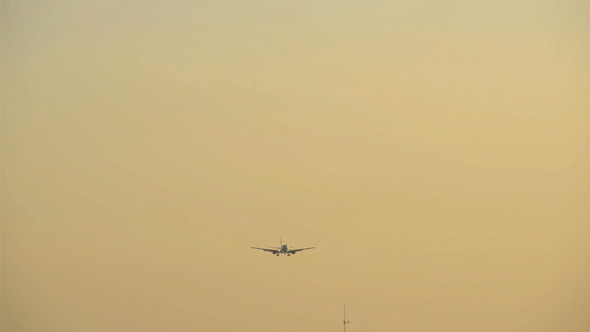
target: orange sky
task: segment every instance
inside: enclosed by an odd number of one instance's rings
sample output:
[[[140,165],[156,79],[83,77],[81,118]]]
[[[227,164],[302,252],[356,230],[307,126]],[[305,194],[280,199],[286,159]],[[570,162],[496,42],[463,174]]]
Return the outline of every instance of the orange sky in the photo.
[[[348,331],[590,331],[590,142],[590,6],[588,2],[267,2],[95,1],[61,2],[1,1],[1,141],[2,145],[1,328],[5,332],[51,331],[340,331],[343,305],[347,304]],[[318,246],[291,257],[276,257],[249,247],[278,245],[280,235],[292,247]]]

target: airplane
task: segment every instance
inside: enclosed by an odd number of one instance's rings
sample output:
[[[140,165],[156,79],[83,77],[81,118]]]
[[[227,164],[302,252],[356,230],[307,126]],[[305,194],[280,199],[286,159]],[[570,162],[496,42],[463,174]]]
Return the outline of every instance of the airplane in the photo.
[[[282,235],[281,238],[281,243],[280,247],[263,248],[255,247],[251,247],[252,249],[256,249],[265,251],[270,252],[278,257],[280,254],[284,254],[288,256],[293,255],[298,252],[301,251],[315,248],[316,247],[311,247],[295,249],[290,249],[287,245],[282,243]]]

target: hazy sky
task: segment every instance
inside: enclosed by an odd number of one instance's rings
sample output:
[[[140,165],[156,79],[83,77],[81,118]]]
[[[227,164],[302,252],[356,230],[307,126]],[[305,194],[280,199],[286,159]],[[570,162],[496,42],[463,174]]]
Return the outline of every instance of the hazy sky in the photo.
[[[350,331],[590,331],[590,2],[265,2],[95,1],[63,2],[1,1],[2,202],[1,256],[1,328],[2,332],[157,331],[341,331],[342,307],[346,303]],[[279,236],[293,247],[317,245],[316,249],[288,257],[276,257],[249,247],[278,245]]]

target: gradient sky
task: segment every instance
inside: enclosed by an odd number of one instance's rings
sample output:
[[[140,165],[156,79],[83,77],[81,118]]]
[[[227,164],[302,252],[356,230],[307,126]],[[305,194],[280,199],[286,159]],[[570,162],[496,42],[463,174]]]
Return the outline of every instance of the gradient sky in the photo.
[[[2,332],[159,331],[341,331],[342,307],[346,303],[350,331],[590,331],[590,2],[255,2],[97,1],[61,2],[1,1],[2,142],[1,325]],[[249,247],[277,245],[280,236],[292,247],[317,245],[316,249],[288,257],[276,257]]]

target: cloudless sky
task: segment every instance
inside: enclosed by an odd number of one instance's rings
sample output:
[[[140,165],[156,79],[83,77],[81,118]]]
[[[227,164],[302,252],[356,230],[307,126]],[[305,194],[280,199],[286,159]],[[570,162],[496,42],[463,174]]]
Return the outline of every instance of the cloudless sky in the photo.
[[[167,1],[1,1],[2,198],[1,259],[1,328],[3,332],[56,331],[339,331],[342,327],[342,305],[347,304],[348,331],[590,331],[590,6],[588,2],[499,2],[245,1],[211,2]],[[292,247],[318,246],[291,257],[276,257],[249,247],[278,245],[280,236]]]

